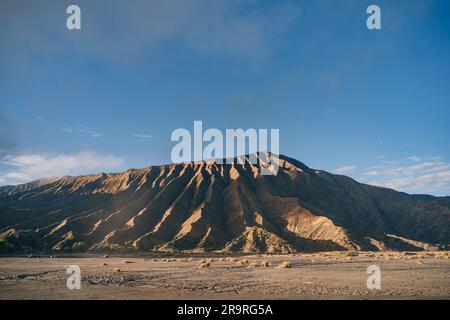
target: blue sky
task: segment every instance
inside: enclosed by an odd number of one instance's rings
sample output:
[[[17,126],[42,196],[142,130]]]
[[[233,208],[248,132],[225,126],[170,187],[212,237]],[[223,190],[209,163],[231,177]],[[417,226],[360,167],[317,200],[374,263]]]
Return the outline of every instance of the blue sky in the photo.
[[[87,173],[103,171],[112,172],[170,162],[171,132],[177,128],[193,129],[193,120],[202,120],[205,128],[280,128],[280,152],[304,162],[311,167],[348,175],[362,182],[386,186],[412,193],[450,195],[450,89],[450,4],[447,0],[333,1],[204,1],[0,1],[0,185],[19,183],[44,176]],[[70,31],[65,27],[67,6],[75,3],[81,7],[82,30]],[[382,30],[371,31],[366,28],[366,9],[372,3],[381,7]]]

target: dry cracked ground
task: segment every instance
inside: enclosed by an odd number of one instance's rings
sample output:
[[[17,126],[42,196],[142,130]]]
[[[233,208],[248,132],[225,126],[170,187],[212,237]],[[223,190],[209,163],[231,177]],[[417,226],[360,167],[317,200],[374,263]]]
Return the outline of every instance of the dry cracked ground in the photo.
[[[108,257],[104,256],[76,258],[75,257],[59,258],[40,257],[34,258],[0,258],[0,299],[412,299],[450,299],[450,265],[449,252],[380,252],[376,253],[366,252],[353,253],[337,252],[327,253],[276,255],[218,256],[208,256],[192,255],[181,257]],[[68,275],[65,268],[70,265],[78,265],[81,270],[81,289],[69,290],[66,284]],[[366,268],[371,265],[378,265],[381,270],[381,289],[367,290],[366,282],[369,275]]]

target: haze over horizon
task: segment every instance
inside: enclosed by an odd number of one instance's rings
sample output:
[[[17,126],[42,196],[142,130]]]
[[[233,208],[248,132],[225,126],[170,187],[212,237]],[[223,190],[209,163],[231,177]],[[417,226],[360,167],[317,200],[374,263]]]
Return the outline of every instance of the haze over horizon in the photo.
[[[170,162],[171,132],[179,127],[192,130],[194,120],[202,120],[206,128],[280,128],[280,153],[303,162],[310,167],[350,176],[360,182],[389,187],[400,191],[450,196],[450,134],[448,125],[450,101],[448,86],[450,74],[450,3],[446,1],[376,1],[382,11],[382,30],[371,31],[366,28],[366,8],[373,1],[222,1],[177,1],[135,1],[132,6],[116,1],[76,1],[82,12],[82,30],[70,31],[65,27],[67,1],[13,2],[0,1],[0,180],[0,185],[17,184],[48,176],[73,175],[101,172],[117,172]]]

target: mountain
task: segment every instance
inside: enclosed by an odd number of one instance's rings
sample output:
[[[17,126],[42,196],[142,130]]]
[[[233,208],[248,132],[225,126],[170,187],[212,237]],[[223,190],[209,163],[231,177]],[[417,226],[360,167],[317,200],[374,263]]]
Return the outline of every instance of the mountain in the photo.
[[[251,165],[247,155],[243,164],[218,164],[211,161],[155,166],[118,173],[44,179],[26,184],[0,187],[0,250],[5,252],[109,250],[178,251],[176,250],[247,252],[281,252],[337,250],[434,250],[448,246],[450,241],[450,197],[435,197],[427,195],[411,195],[389,189],[362,184],[348,177],[310,168],[299,161],[280,155],[278,174],[271,176],[259,175],[261,164]]]

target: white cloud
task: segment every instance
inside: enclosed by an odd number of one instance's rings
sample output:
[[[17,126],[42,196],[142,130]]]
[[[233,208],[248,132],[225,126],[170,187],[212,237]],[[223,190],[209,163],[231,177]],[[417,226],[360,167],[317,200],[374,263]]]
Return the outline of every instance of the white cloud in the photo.
[[[5,165],[18,166],[17,164],[9,161],[4,160],[0,160],[0,166],[1,164]],[[7,156],[4,158],[6,159],[9,157]]]
[[[424,158],[428,160],[423,161],[424,157],[416,156],[407,157],[407,160],[416,162],[416,164],[410,165],[401,165],[397,162],[380,167],[376,170],[370,169],[364,173],[364,176],[371,176],[377,179],[373,181],[368,181],[368,183],[408,192],[413,193],[421,193],[441,195],[450,195],[450,163],[439,161],[442,157],[433,157],[434,161],[430,161],[431,158]]]
[[[153,138],[153,136],[145,134],[133,134],[133,137],[135,137],[143,139],[149,139]]]
[[[13,172],[15,171],[7,173],[3,177],[2,175],[2,180],[6,181],[11,180],[24,181],[28,181],[33,180],[32,178],[24,173],[18,172]]]
[[[376,176],[380,175],[380,172],[377,170],[370,170],[366,172],[365,171],[364,175],[369,176]]]
[[[391,168],[384,171],[383,174],[389,177],[394,177],[411,176],[416,175],[420,173],[427,173],[445,170],[445,169],[449,168],[449,164],[442,162],[422,162],[414,165],[401,167]]]
[[[406,159],[416,162],[420,162],[421,161],[421,157],[417,156],[411,156]]]
[[[123,159],[108,155],[103,155],[90,151],[83,151],[75,154],[62,154],[50,156],[45,154],[41,155],[34,154],[11,156],[5,157],[3,164],[7,169],[0,173],[0,184],[14,184],[28,182],[39,178],[94,173],[101,171],[105,171],[119,166],[123,163]]]
[[[432,157],[428,157],[427,160],[434,160],[432,161],[437,160],[442,160],[443,158],[444,157],[436,156],[430,156]]]
[[[97,137],[102,136],[102,134],[97,132],[90,128],[86,126],[82,125],[77,125],[79,126],[71,127],[64,127],[61,129],[63,132],[70,133],[74,133],[83,134],[87,135],[91,137]]]
[[[339,174],[348,174],[353,172],[356,168],[356,166],[352,165],[348,165],[350,166],[345,166],[338,168],[334,170],[334,173]]]

